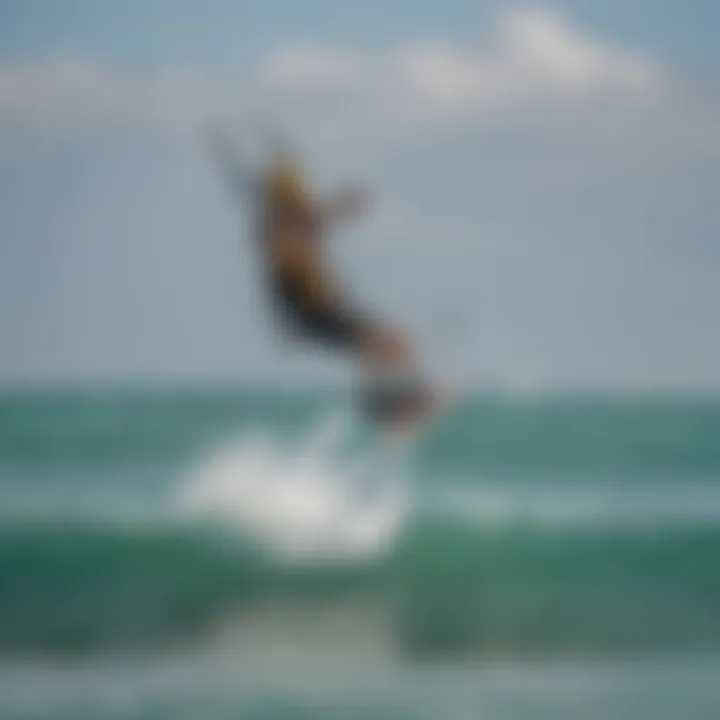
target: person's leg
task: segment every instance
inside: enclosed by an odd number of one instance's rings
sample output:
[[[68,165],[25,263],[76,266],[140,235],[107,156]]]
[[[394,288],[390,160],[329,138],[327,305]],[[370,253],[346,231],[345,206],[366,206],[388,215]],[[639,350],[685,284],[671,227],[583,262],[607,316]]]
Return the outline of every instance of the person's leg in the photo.
[[[408,372],[415,369],[417,364],[417,355],[409,337],[404,333],[391,327],[376,325],[368,325],[360,334],[357,350],[361,365],[371,373]]]
[[[307,338],[320,342],[339,351],[347,352],[358,362],[362,386],[361,395],[363,404],[369,416],[380,422],[410,419],[422,416],[433,399],[428,385],[421,376],[417,354],[408,336],[400,331],[384,324],[369,320],[365,315],[339,303],[335,306],[318,308],[297,313],[297,319]]]
[[[371,417],[381,421],[391,421],[414,420],[424,415],[433,399],[429,386],[421,374],[418,357],[410,338],[403,332],[386,326],[369,325],[364,330],[356,347],[364,383],[363,397],[365,406]]]

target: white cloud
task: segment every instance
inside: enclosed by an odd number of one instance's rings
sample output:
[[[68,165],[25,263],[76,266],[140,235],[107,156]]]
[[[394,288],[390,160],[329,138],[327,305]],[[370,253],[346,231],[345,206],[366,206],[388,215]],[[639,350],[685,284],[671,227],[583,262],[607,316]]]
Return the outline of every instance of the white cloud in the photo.
[[[301,46],[275,49],[265,61],[261,73],[261,80],[270,87],[278,89],[322,90],[343,89],[359,80],[360,69],[355,59],[351,54],[338,50]]]
[[[311,144],[326,147],[419,137],[439,128],[452,128],[498,120],[538,123],[563,112],[589,133],[615,133],[615,140],[633,134],[641,144],[651,136],[654,147],[666,141],[676,146],[686,143],[719,149],[715,131],[719,112],[713,102],[676,101],[683,91],[656,62],[639,54],[611,46],[584,34],[555,13],[525,10],[500,14],[488,37],[472,47],[428,41],[399,44],[381,53],[366,55],[339,48],[289,44],[271,49],[245,76],[224,84],[190,68],[134,76],[80,60],[58,60],[27,66],[0,66],[0,128],[7,119],[126,121],[188,125],[205,115],[264,117],[290,125],[289,134],[312,137]]]
[[[573,93],[585,93],[605,90],[639,94],[656,92],[662,83],[660,70],[652,63],[643,57],[607,46],[577,32],[558,16],[536,11],[513,13],[503,18],[499,26],[501,45],[499,55],[503,59],[506,74],[517,81],[521,79],[526,86],[533,85]]]
[[[127,89],[119,78],[91,64],[68,60],[59,60],[33,66],[20,66],[0,67],[0,111],[3,115],[18,114],[39,114],[61,112],[87,113],[92,112],[115,112],[118,108],[118,102]]]
[[[647,59],[606,46],[576,31],[557,15],[535,11],[509,13],[501,16],[489,41],[482,47],[464,49],[448,44],[424,42],[405,45],[378,57],[366,59],[319,48],[285,48],[271,55],[260,73],[271,89],[315,90],[320,89],[344,90],[346,105],[360,96],[364,104],[373,103],[380,114],[402,111],[409,107],[427,112],[449,113],[454,116],[480,115],[483,111],[512,108],[533,103],[564,99],[576,100],[599,95],[613,94],[640,99],[656,95],[663,85],[662,71]]]
[[[450,44],[424,42],[403,45],[369,58],[341,49],[306,45],[277,47],[263,58],[251,82],[245,84],[243,103],[292,96],[294,103],[327,91],[341,95],[345,106],[352,112],[369,107],[380,116],[411,110],[459,115],[567,97],[576,99],[600,93],[614,93],[640,97],[656,92],[663,84],[661,71],[645,58],[606,46],[575,30],[558,15],[536,11],[517,11],[500,16],[488,41],[476,48],[460,48]],[[238,103],[235,88],[219,88],[191,71],[149,78],[130,78],[83,61],[62,60],[26,67],[0,66],[0,113],[108,113],[142,109],[155,112],[159,108],[203,111]]]
[[[685,114],[672,105],[677,88],[662,67],[650,58],[597,40],[574,28],[558,14],[532,10],[501,13],[487,38],[472,46],[425,40],[399,44],[371,56],[318,47],[286,47],[277,49],[260,64],[254,88],[254,100],[280,117],[292,118],[294,132],[314,138],[320,146],[416,138],[440,129],[502,121],[539,122],[557,112],[570,116],[586,113],[578,122],[594,134],[605,125],[641,129],[655,115]]]

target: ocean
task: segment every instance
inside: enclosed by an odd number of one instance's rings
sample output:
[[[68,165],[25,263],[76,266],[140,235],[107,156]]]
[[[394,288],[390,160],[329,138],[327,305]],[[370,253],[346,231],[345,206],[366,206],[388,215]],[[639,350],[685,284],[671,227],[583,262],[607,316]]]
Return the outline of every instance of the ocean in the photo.
[[[453,720],[562,718],[707,720],[720,717],[720,399],[635,397],[479,396],[466,399],[410,446],[381,440],[353,416],[351,399],[339,393],[271,390],[156,390],[6,391],[0,396],[0,719],[101,718],[419,718]]]

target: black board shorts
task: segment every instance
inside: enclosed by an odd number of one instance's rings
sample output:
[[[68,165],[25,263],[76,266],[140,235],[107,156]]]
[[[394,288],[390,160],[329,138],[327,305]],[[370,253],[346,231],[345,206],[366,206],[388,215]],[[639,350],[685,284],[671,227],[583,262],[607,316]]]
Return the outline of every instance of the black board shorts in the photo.
[[[275,287],[275,297],[288,328],[297,338],[316,342],[340,350],[354,350],[361,344],[372,326],[371,321],[361,312],[338,300],[321,305],[314,305],[306,301],[293,291],[293,288],[283,283],[277,283]]]
[[[296,332],[303,337],[342,350],[351,350],[357,348],[363,340],[368,327],[367,321],[357,312],[343,306],[338,305],[313,308],[293,309],[290,320]]]

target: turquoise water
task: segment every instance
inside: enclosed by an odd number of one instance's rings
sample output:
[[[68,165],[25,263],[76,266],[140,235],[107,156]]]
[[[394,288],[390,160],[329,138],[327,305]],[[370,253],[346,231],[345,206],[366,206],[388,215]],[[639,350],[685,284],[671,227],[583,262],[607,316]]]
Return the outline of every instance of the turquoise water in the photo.
[[[720,401],[690,399],[477,397],[463,403],[409,451],[381,446],[361,425],[347,419],[348,398],[329,393],[231,392],[37,392],[0,396],[0,717],[490,717],[718,717],[720,701]]]

